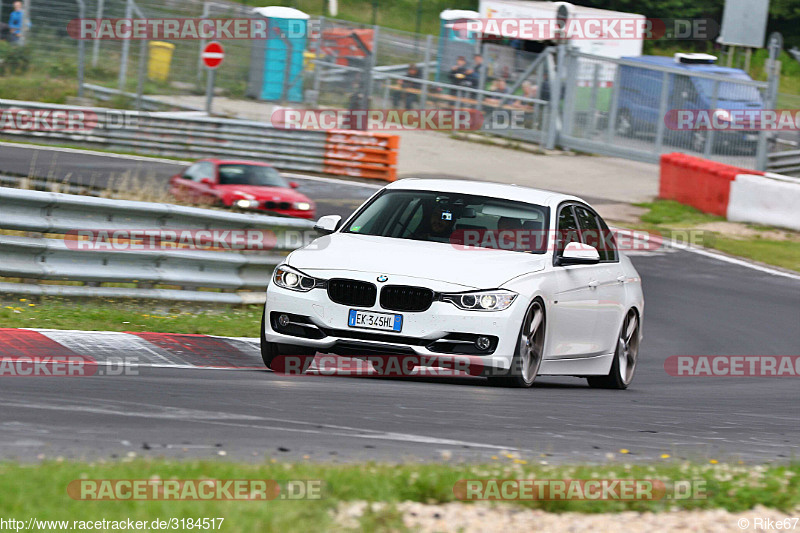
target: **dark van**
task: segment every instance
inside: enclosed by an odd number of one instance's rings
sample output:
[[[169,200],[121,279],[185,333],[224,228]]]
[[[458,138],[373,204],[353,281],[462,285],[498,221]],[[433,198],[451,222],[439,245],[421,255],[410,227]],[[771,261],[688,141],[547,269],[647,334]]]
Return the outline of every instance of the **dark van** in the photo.
[[[730,110],[763,109],[764,105],[759,89],[738,83],[732,80],[752,80],[744,70],[719,66],[713,63],[717,58],[706,54],[676,54],[676,58],[661,56],[643,56],[622,58],[630,62],[640,62],[641,66],[620,65],[620,89],[615,127],[618,135],[626,136],[655,135],[659,121],[665,120],[660,111],[661,89],[664,83],[663,72],[650,67],[671,67],[686,71],[687,75],[669,73],[668,78],[667,110],[705,110],[723,124],[731,121]],[[758,132],[732,128],[714,131],[712,151],[722,153],[755,153],[758,139]],[[704,151],[709,132],[700,130],[677,130],[664,127],[664,143],[699,152]],[[719,83],[715,106],[713,93],[715,80],[692,76],[695,72],[727,77],[733,81]]]

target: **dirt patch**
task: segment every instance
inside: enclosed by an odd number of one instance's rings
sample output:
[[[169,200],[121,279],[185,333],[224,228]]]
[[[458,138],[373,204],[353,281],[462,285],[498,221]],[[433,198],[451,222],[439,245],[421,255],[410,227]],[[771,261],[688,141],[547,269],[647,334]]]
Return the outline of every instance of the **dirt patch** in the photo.
[[[440,532],[477,532],[535,531],[539,533],[561,533],[567,531],[639,531],[717,533],[736,531],[763,531],[776,528],[767,526],[767,519],[776,522],[791,517],[779,511],[758,506],[752,510],[738,513],[733,513],[723,510],[648,512],[627,512],[600,514],[570,513],[552,513],[539,510],[532,510],[510,505],[467,504],[458,502],[436,505],[431,505],[413,502],[396,503],[395,509],[402,514],[405,526],[411,530],[429,533]],[[346,528],[358,528],[360,518],[370,505],[366,502],[346,502],[339,506],[335,519],[338,524]],[[372,503],[373,512],[388,508],[382,503]]]

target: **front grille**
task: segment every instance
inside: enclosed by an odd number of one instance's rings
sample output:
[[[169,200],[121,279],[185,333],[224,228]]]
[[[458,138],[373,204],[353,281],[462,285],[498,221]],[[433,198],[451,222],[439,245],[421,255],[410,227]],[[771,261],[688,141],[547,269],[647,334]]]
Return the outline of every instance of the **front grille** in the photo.
[[[393,286],[385,286],[381,291],[380,303],[383,308],[388,310],[414,312],[426,311],[432,304],[434,296],[434,292],[428,288],[395,285]]]
[[[328,281],[328,296],[331,301],[344,305],[367,307],[372,307],[375,303],[377,293],[377,289],[374,284],[362,281],[343,279],[332,279]]]
[[[289,210],[291,207],[291,203],[287,202],[283,202],[265,201],[263,204],[263,208],[269,210],[273,210],[277,209],[282,210]]]

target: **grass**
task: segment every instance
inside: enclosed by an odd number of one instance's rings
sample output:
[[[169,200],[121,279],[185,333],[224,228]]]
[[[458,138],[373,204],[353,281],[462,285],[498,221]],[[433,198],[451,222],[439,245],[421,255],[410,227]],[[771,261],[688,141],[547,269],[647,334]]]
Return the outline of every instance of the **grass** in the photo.
[[[94,331],[122,331],[203,334],[237,337],[259,337],[262,307],[256,305],[196,312],[186,306],[159,302],[122,302],[111,300],[82,303],[72,302],[51,298],[41,300],[30,298],[19,298],[12,302],[6,300],[0,308],[0,327],[15,328],[76,329]]]
[[[800,272],[800,233],[750,224],[736,225],[742,230],[738,233],[732,232],[702,230],[700,245],[763,263]],[[706,224],[726,221],[723,217],[707,214],[692,207],[670,200],[656,200],[655,202],[635,204],[650,210],[640,217],[642,223],[637,229],[654,230],[668,235],[673,232],[701,227]]]
[[[401,517],[394,507],[398,502],[411,501],[434,504],[456,501],[453,489],[457,481],[467,479],[618,479],[662,480],[670,487],[675,481],[705,482],[705,497],[694,499],[667,498],[653,501],[523,501],[494,504],[557,512],[599,513],[629,511],[665,511],[675,509],[703,509],[722,508],[731,511],[744,511],[759,505],[794,513],[800,504],[800,465],[775,466],[681,463],[666,458],[661,464],[639,465],[612,463],[601,466],[568,466],[532,465],[512,454],[501,454],[489,464],[475,465],[451,464],[411,464],[389,465],[369,463],[348,464],[283,463],[273,458],[257,465],[222,461],[173,461],[161,459],[126,458],[121,461],[72,462],[50,459],[37,464],[0,463],[0,517],[24,520],[33,517],[42,520],[131,520],[224,518],[223,526],[227,531],[328,530],[335,526],[335,511],[342,502],[386,502],[388,506],[377,506],[362,516],[359,530],[402,530]],[[269,501],[154,501],[130,500],[102,502],[75,500],[67,495],[67,486],[72,480],[145,479],[273,479],[283,486],[290,480],[322,480],[321,499],[292,501],[277,499]]]

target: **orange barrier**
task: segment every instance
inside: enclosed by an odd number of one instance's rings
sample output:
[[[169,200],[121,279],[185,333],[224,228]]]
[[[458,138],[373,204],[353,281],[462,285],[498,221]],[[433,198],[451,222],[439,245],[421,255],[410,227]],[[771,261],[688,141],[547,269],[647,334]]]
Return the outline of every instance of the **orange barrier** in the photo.
[[[659,197],[665,199],[672,199],[684,204],[690,205],[704,212],[726,217],[730,192],[730,185],[735,179],[738,174],[756,174],[763,175],[763,172],[745,169],[692,156],[682,153],[671,153],[660,156],[660,174]]]
[[[399,136],[390,134],[365,132],[335,130],[328,132],[323,163],[323,169],[325,173],[355,177],[378,179],[391,182],[397,180],[396,171],[399,143]]]

